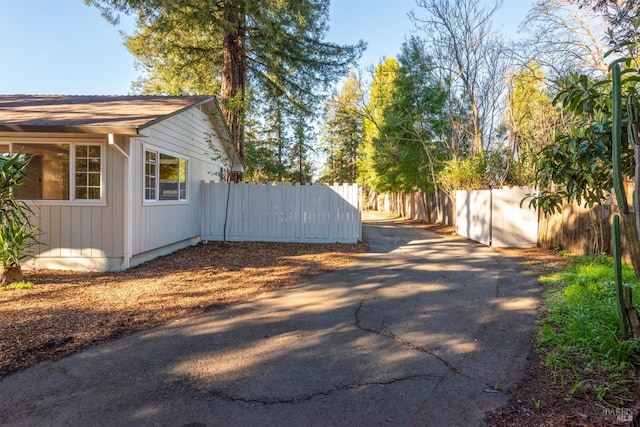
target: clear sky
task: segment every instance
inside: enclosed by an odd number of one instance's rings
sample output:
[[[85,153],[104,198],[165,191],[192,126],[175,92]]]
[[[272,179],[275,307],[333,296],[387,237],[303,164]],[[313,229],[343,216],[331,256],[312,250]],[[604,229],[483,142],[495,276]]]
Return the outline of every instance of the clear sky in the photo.
[[[134,59],[123,45],[120,32],[132,33],[134,20],[125,17],[117,28],[105,21],[97,9],[86,6],[82,0],[0,0],[0,94],[124,95],[129,93],[131,84],[139,74],[134,65]],[[341,43],[356,43],[360,38],[368,42],[368,48],[360,62],[361,67],[375,65],[384,57],[397,55],[406,36],[413,34],[414,26],[406,14],[413,9],[420,15],[415,0],[331,0],[331,9],[329,41]],[[513,34],[529,7],[531,0],[506,0],[496,16],[495,26]]]

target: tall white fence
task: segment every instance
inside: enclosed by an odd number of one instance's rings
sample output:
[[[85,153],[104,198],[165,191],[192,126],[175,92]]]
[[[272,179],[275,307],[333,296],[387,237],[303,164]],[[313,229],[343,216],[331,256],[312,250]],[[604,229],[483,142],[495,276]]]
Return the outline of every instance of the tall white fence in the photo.
[[[235,184],[202,182],[201,236],[202,240],[217,241],[261,241],[323,243],[355,243],[361,240],[362,231],[359,201],[359,190],[357,185],[311,185],[251,184],[241,183]]]
[[[522,188],[508,188],[491,190],[461,191],[456,191],[456,233],[484,244],[496,247],[536,247],[538,231],[538,213],[536,209],[529,209],[527,200],[520,206],[522,199],[535,190],[526,187]]]

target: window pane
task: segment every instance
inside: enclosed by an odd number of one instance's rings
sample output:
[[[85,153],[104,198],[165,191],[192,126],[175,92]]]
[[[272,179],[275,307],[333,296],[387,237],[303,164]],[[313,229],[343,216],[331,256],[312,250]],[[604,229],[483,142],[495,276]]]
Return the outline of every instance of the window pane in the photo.
[[[100,187],[100,174],[98,173],[89,173],[88,176],[88,186],[93,187]]]
[[[89,188],[88,191],[88,199],[100,199],[101,195],[100,188]]]
[[[179,167],[179,159],[172,156],[160,153],[159,181],[160,187],[160,200],[178,200],[179,194],[179,186],[178,188],[180,168]]]
[[[101,166],[100,157],[96,158],[94,158],[88,159],[88,166],[87,170],[93,172],[100,172],[101,170]]]
[[[76,173],[76,187],[86,187],[87,185],[87,175],[83,173]]]
[[[75,194],[76,199],[87,199],[87,188],[85,187],[76,187],[76,196]]]
[[[17,198],[25,200],[69,200],[69,189],[70,179],[69,174],[70,148],[70,144],[14,144],[13,149],[14,153],[20,151],[26,155],[32,156],[27,173],[27,179],[24,185],[14,191]]]
[[[91,158],[100,158],[101,156],[101,147],[99,146],[94,145],[92,146],[88,146],[88,157]]]
[[[87,160],[85,159],[77,159],[76,162],[76,172],[85,172],[88,170],[87,167]]]
[[[80,145],[76,145],[75,150],[75,188],[76,186],[75,197],[78,199],[100,199],[100,191],[101,151],[100,146]]]
[[[145,186],[144,190],[145,196],[145,200],[186,200],[187,194],[187,160],[183,159],[167,154],[150,151],[145,151]]]
[[[180,159],[179,164],[180,162],[180,166],[179,189],[179,200],[187,200],[187,161],[184,159]]]
[[[156,200],[156,167],[157,153],[149,151],[145,151],[145,200]]]

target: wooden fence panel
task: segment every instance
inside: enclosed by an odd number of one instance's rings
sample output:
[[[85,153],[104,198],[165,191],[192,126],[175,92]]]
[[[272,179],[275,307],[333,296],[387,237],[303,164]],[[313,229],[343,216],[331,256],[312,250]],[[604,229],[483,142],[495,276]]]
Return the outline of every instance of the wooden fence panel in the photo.
[[[362,230],[359,203],[360,192],[357,185],[287,185],[277,184],[273,185],[240,183],[236,184],[204,182],[202,186],[201,227],[201,239],[207,241],[266,241],[322,243],[355,243],[361,240]],[[229,208],[226,212],[227,196]]]
[[[529,225],[525,240],[528,246],[537,246],[548,249],[563,249],[574,254],[597,254],[604,253],[611,254],[611,226],[613,215],[618,214],[618,209],[613,196],[603,204],[588,209],[585,205],[565,204],[561,213],[546,217],[541,213],[524,212],[527,222],[533,222],[533,217],[537,217],[537,238],[533,239],[531,232],[533,226]],[[441,192],[437,195],[426,195],[415,193],[372,194],[367,201],[367,208],[391,212],[401,216],[444,225],[456,225],[459,234],[466,236],[472,234],[467,222],[471,215],[471,211],[456,213],[456,207],[458,200],[449,198],[445,193]],[[500,244],[524,246],[511,240],[522,238],[524,236],[509,236],[509,227],[515,235],[523,232],[518,227],[521,217],[516,208],[509,215],[516,224],[516,228],[498,225],[506,237]],[[628,263],[629,259],[626,239],[622,238],[623,256]],[[526,194],[513,198],[511,210],[515,208]],[[633,182],[625,182],[629,200],[633,191]],[[528,201],[524,201],[523,207],[528,206]],[[492,218],[500,224],[501,219]],[[496,240],[496,236],[492,235],[490,240]],[[466,192],[462,192],[461,197],[465,197]],[[424,208],[415,206],[422,204]],[[532,192],[529,188],[525,193]],[[436,203],[436,196],[440,198]],[[455,223],[462,220],[461,224]]]
[[[429,195],[422,192],[380,194],[370,194],[366,203],[367,209],[391,212],[405,218],[415,219],[429,223],[436,223],[446,225],[455,225],[455,201],[446,193],[442,191],[438,191]]]
[[[536,210],[530,209],[526,203],[521,206],[521,202],[531,190],[524,188],[508,188],[492,190],[456,191],[456,233],[484,244],[499,247],[533,247],[537,246],[538,222],[538,215]]]
[[[578,254],[588,254],[611,253],[611,217],[618,212],[617,206],[601,205],[591,208],[577,204],[564,204],[562,212],[547,216],[541,214],[539,220],[539,227],[538,242],[540,247],[548,249],[564,249],[571,253]]]

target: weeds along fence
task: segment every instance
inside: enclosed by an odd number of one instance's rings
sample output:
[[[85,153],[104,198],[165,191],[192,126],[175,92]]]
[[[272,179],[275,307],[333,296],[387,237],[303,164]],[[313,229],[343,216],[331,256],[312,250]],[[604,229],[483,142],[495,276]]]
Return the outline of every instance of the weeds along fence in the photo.
[[[201,239],[207,241],[259,241],[321,243],[355,243],[361,240],[362,234],[360,207],[360,191],[357,185],[288,185],[277,184],[223,183],[203,182],[201,186],[202,195],[201,222]]]

